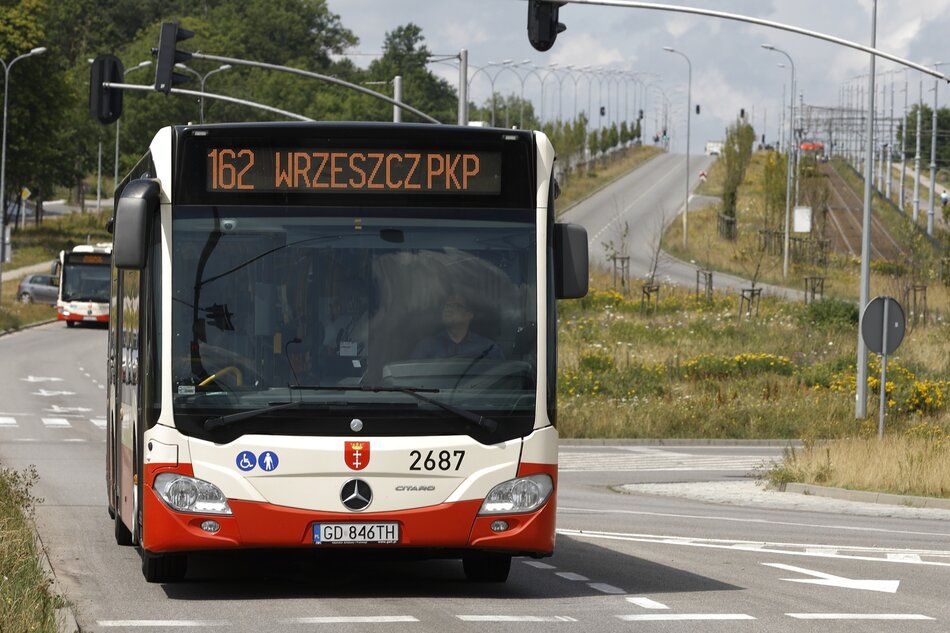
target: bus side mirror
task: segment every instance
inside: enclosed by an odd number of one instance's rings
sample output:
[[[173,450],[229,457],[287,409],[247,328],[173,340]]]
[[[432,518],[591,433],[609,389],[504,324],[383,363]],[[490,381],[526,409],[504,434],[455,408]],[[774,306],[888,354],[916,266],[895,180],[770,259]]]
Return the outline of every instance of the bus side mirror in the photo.
[[[145,268],[147,253],[147,237],[149,220],[159,207],[159,186],[156,181],[143,179],[131,182],[124,189],[116,206],[113,239],[113,263],[117,268],[127,270],[141,270]]]
[[[575,224],[555,223],[554,228],[554,253],[555,297],[559,299],[580,298],[586,296],[588,291],[589,275],[588,246],[587,232],[582,226]]]

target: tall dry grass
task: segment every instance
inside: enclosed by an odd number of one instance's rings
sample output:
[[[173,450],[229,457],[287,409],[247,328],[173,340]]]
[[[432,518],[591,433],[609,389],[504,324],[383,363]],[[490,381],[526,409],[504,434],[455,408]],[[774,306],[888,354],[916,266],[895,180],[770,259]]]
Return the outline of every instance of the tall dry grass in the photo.
[[[36,478],[35,470],[29,470],[22,473],[5,469],[0,471],[0,631],[14,633],[26,632],[45,633],[55,633],[58,629],[55,610],[63,603],[51,590],[50,581],[39,564],[40,552],[36,542],[32,521],[32,507],[37,500],[30,494],[30,489]]]
[[[788,450],[782,463],[767,473],[766,478],[774,485],[792,481],[849,489],[907,495],[950,498],[950,440],[937,426],[928,426],[900,436],[886,436],[882,441],[875,438],[848,438],[826,443],[812,443],[800,451]]]

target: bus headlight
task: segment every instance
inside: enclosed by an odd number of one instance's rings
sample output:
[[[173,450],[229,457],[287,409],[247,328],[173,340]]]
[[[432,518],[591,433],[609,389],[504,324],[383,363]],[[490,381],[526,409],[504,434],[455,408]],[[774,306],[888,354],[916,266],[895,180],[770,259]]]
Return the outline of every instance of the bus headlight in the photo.
[[[232,514],[231,510],[224,495],[217,487],[210,483],[202,480],[174,473],[161,473],[155,478],[154,489],[168,506],[177,511],[210,514]]]
[[[525,513],[535,510],[545,503],[553,491],[553,482],[550,476],[546,474],[536,474],[507,481],[495,486],[486,497],[479,512],[480,515],[495,514]]]

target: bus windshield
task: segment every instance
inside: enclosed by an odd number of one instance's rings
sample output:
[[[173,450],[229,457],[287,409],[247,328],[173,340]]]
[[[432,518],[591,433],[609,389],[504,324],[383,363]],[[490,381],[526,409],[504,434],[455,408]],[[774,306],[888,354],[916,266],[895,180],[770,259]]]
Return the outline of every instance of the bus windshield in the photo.
[[[359,414],[383,433],[434,432],[467,432],[472,423],[461,412],[489,418],[511,431],[533,422],[535,407],[537,332],[536,228],[533,211],[474,209],[342,209],[254,206],[177,206],[173,212],[172,285],[172,387],[176,423],[184,432],[205,435],[222,426],[226,433],[335,433],[340,429],[318,421],[337,414],[348,423]]]
[[[68,254],[63,266],[61,287],[62,301],[71,301],[109,303],[111,292],[110,280],[111,276],[110,260],[100,255],[77,258],[72,254]],[[87,263],[81,259],[100,259],[100,263]]]

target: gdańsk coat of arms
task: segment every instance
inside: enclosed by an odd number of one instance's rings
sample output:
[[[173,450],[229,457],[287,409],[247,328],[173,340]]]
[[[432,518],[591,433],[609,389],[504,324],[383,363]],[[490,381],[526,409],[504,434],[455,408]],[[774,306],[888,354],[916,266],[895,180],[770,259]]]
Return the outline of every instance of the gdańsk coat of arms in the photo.
[[[345,444],[345,460],[348,467],[353,470],[358,471],[363,469],[368,465],[370,458],[370,443],[366,441],[347,441]]]

